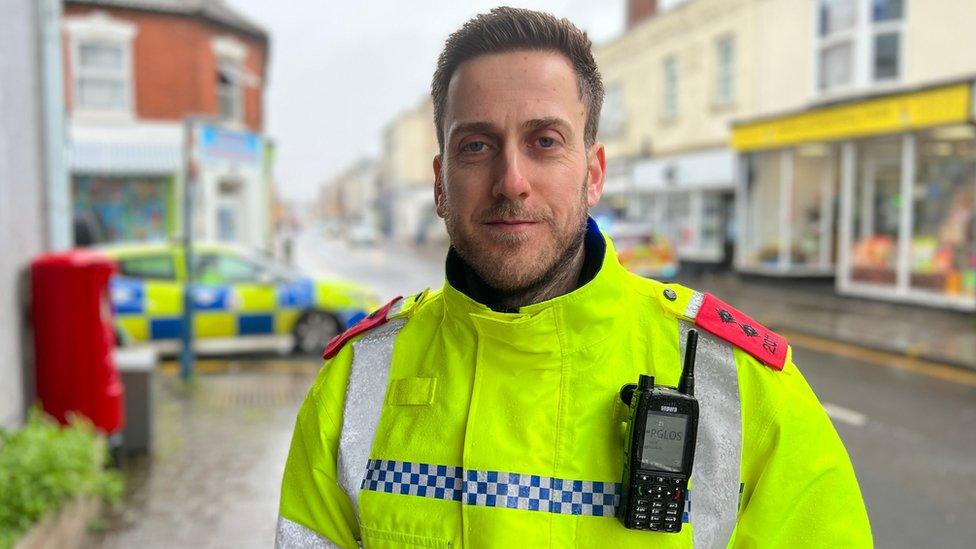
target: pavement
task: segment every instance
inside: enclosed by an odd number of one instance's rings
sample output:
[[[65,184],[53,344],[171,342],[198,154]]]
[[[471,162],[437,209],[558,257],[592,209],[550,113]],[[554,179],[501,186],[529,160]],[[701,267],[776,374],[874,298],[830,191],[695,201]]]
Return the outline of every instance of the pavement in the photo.
[[[146,549],[179,547],[216,548],[221,547],[262,548],[273,547],[281,478],[297,411],[321,364],[321,359],[297,360],[263,357],[258,359],[198,361],[198,375],[189,385],[179,380],[177,363],[164,363],[155,371],[153,387],[154,434],[151,455],[129,458],[123,467],[127,482],[125,501],[103,521],[101,530],[88,535],[83,548],[134,548]]]

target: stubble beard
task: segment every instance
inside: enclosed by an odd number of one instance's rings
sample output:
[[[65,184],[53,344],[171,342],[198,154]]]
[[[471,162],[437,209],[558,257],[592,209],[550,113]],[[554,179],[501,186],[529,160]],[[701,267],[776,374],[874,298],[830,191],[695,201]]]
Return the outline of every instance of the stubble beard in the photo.
[[[586,199],[587,176],[584,180],[578,209],[574,219],[564,227],[559,227],[550,212],[531,212],[520,202],[502,198],[489,209],[479,214],[479,223],[491,219],[528,219],[547,226],[549,235],[542,247],[534,252],[526,247],[532,240],[542,237],[524,233],[509,233],[485,230],[476,234],[464,230],[457,213],[449,208],[445,216],[445,225],[454,249],[482,280],[497,291],[510,295],[518,301],[536,302],[533,297],[547,293],[546,289],[571,278],[575,282],[579,273],[568,273],[582,253],[588,210]]]

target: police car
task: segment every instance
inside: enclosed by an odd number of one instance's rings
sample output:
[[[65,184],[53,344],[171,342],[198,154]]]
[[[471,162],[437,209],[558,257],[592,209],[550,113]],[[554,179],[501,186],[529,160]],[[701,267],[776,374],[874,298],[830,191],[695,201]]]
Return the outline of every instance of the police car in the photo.
[[[199,353],[208,354],[270,350],[321,353],[330,338],[357,322],[378,306],[376,296],[367,288],[350,282],[312,278],[263,256],[223,244],[195,244],[193,258],[194,283],[190,285],[193,308],[194,349]],[[121,344],[149,344],[165,355],[177,352],[180,346],[184,293],[187,280],[182,246],[174,243],[107,246],[98,248],[118,262],[118,273],[110,282],[111,303],[114,308],[117,338]]]

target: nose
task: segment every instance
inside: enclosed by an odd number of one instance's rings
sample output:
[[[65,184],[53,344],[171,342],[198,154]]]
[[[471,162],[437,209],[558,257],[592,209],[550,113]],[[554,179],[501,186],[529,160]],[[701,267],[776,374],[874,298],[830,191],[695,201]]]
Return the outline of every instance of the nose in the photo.
[[[499,162],[497,175],[492,191],[493,196],[507,198],[511,200],[525,200],[530,195],[531,187],[522,170],[522,163],[524,159],[521,159],[517,150],[506,150],[504,154],[498,155]],[[514,146],[508,149],[515,149]]]

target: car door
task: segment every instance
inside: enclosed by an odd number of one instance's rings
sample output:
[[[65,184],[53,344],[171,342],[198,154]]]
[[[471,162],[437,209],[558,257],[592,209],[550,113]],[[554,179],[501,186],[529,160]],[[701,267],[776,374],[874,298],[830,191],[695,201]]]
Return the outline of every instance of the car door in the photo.
[[[232,329],[235,336],[257,336],[274,334],[274,316],[276,305],[276,291],[274,282],[259,265],[228,251],[214,251],[197,254],[195,274],[198,281],[198,291],[213,291],[208,297],[221,306],[221,326],[223,330]]]
[[[120,273],[112,279],[111,290],[112,300],[119,332],[132,342],[144,342],[179,338],[183,305],[182,283],[177,280],[175,259],[171,249],[150,252],[130,254],[117,258]]]

